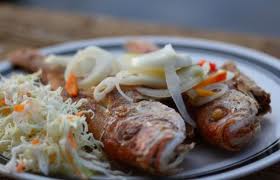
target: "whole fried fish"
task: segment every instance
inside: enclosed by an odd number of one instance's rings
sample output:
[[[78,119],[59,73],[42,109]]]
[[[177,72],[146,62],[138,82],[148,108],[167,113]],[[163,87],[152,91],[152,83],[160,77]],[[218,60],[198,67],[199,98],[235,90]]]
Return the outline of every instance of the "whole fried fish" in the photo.
[[[142,99],[145,98],[131,88],[124,90],[134,100],[133,104],[125,99],[115,90],[108,94],[106,98],[100,103],[95,102],[92,94],[82,90],[77,97],[72,100],[78,100],[85,97],[88,101],[81,108],[81,110],[91,110],[91,112],[85,114],[87,118],[87,122],[89,126],[89,131],[93,133],[94,137],[99,140],[104,144],[104,150],[107,154],[109,158],[123,164],[137,168],[141,170],[156,174],[168,174],[177,171],[180,164],[183,160],[186,153],[193,147],[193,143],[185,143],[186,137],[186,130],[184,121],[178,113],[173,109],[159,102]],[[55,89],[60,86],[64,87],[64,81],[63,77],[64,67],[51,67],[43,62],[44,57],[40,55],[37,51],[31,50],[23,50],[11,55],[10,61],[15,65],[32,72],[42,69],[43,73],[43,82],[50,83],[52,88]]]
[[[186,152],[194,146],[191,144],[184,144],[186,130],[184,122],[180,115],[173,109],[159,102],[143,100],[135,103],[128,103],[116,90],[108,95],[106,102],[107,107],[96,109],[98,111],[89,126],[94,135],[103,142],[105,148],[104,149],[108,156],[117,161],[136,167],[141,167],[141,169],[155,173],[168,173],[174,170],[183,160]],[[128,93],[132,97],[134,97],[132,94],[137,91],[132,91]]]
[[[221,97],[199,107],[192,107],[188,97],[185,98],[188,105],[188,110],[197,123],[197,127],[199,132],[204,139],[211,144],[230,151],[238,151],[249,143],[255,135],[260,126],[260,116],[265,114],[271,111],[270,102],[270,95],[262,89],[253,81],[239,71],[234,63],[225,63],[223,68],[232,72],[235,73],[235,78],[225,83],[229,86],[230,90]]]
[[[250,142],[260,127],[260,116],[265,114],[271,111],[270,102],[270,95],[261,88],[252,80],[238,70],[234,63],[225,63],[223,68],[236,74],[233,80],[226,82],[231,90],[221,97],[207,104],[200,107],[193,107],[190,102],[190,98],[185,94],[185,100],[189,111],[196,122],[198,131],[205,140],[214,145],[230,151],[237,151],[239,150]],[[135,41],[131,41],[124,46],[130,52],[146,53],[157,49],[156,45],[147,42]],[[160,100],[166,104],[171,104],[170,99]]]

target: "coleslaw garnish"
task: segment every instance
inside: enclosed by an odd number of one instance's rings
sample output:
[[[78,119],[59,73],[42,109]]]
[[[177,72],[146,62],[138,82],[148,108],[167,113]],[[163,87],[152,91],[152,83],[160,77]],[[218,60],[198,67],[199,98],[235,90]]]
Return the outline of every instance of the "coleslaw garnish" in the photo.
[[[105,156],[102,150],[102,143],[94,138],[92,134],[88,132],[88,127],[85,116],[81,115],[76,115],[80,112],[79,108],[86,102],[86,99],[82,99],[74,103],[71,99],[64,100],[61,94],[62,88],[52,91],[49,85],[42,85],[39,81],[39,74],[34,74],[30,75],[14,75],[9,78],[2,77],[0,81],[0,92],[2,99],[1,108],[5,107],[11,109],[7,114],[0,113],[0,147],[0,152],[11,160],[5,166],[9,171],[22,172],[28,171],[47,175],[54,174],[70,175],[78,176],[83,178],[93,176],[97,174],[103,174],[109,176],[114,176],[115,174]],[[68,120],[70,116],[72,120]]]

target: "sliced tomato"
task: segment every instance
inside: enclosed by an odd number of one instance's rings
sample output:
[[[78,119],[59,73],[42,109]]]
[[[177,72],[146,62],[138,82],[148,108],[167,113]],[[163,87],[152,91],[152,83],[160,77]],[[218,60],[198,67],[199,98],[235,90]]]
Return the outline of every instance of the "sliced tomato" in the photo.
[[[203,59],[199,60],[199,62],[197,63],[199,66],[203,66],[203,65],[208,62],[210,67],[210,73],[216,72],[217,70],[217,65],[215,63],[209,62]]]
[[[210,62],[209,64],[210,66],[210,72],[216,72],[217,71],[217,67],[215,63]]]

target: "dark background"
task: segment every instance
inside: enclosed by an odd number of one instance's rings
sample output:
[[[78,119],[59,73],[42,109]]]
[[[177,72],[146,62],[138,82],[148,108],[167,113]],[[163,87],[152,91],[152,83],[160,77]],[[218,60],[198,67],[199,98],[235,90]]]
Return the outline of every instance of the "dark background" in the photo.
[[[234,32],[255,34],[265,36],[276,37],[280,37],[280,0],[15,0],[10,2],[23,6],[46,8],[52,10],[60,10],[73,12],[88,15],[104,15],[127,19],[135,21],[141,21],[153,23],[168,24],[189,28],[209,31],[217,31]]]

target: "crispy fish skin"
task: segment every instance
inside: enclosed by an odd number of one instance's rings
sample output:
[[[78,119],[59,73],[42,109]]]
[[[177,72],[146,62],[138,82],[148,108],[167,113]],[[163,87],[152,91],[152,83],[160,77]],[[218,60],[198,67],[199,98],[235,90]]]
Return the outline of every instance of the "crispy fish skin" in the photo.
[[[102,105],[95,102],[90,94],[83,92],[76,98],[74,100],[82,98],[88,99],[88,103],[84,104],[81,110],[86,110],[91,109],[94,113],[94,118],[91,113],[86,114],[89,130],[89,131],[93,133],[94,137],[102,142],[104,146],[104,150],[110,159],[125,165],[134,167],[143,171],[149,172],[154,174],[161,175],[171,174],[176,172],[180,169],[177,168],[184,159],[185,154],[194,147],[194,143],[184,143],[186,136],[186,131],[184,122],[180,115],[174,110],[158,102],[144,100],[137,102],[131,103],[120,96],[118,92],[115,90],[108,95]],[[136,91],[132,91],[127,94],[133,94],[137,93]]]
[[[233,72],[235,75],[234,79],[227,84],[232,88],[236,89],[254,98],[258,103],[259,104],[258,115],[263,115],[269,112],[271,112],[271,108],[270,104],[271,100],[270,98],[270,94],[266,92],[260,87],[252,80],[247,76],[239,71],[235,64],[232,62],[227,62],[229,63],[225,63],[222,68],[229,71]]]
[[[199,107],[191,107],[188,109],[193,109],[191,113],[197,123],[198,129],[199,132],[204,139],[211,144],[230,151],[237,151],[250,142],[253,137],[260,126],[259,120],[256,116],[258,106],[256,101],[252,98],[235,89],[231,89],[221,97],[211,102],[206,104]]]
[[[133,103],[129,103],[119,95],[118,91],[113,91],[107,98],[107,108],[102,112],[105,119],[99,118],[94,119],[90,125],[96,137],[97,137],[103,142],[105,152],[116,161],[147,171],[157,174],[168,174],[175,170],[177,166],[181,163],[186,152],[193,147],[193,145],[183,144],[185,137],[185,131],[186,131],[184,122],[180,115],[174,110],[158,102],[145,100]],[[95,115],[101,117],[103,115]],[[97,127],[95,123],[99,124]]]
[[[260,120],[259,115],[262,115],[270,111],[270,95],[263,90],[246,76],[239,72],[235,65],[231,63],[227,63],[222,67],[235,73],[234,79],[225,83],[229,86],[230,90],[221,97],[199,107],[191,107],[188,97],[186,100],[189,108],[188,109],[197,123],[198,129],[199,132],[204,139],[211,144],[230,151],[238,151],[250,142],[260,127]],[[264,99],[264,101],[259,101],[259,99]]]
[[[90,112],[85,114],[87,118],[87,122],[89,126],[89,131],[93,133],[94,137],[99,140],[104,144],[104,150],[108,155],[109,158],[123,164],[129,165],[144,171],[156,174],[168,174],[176,171],[178,166],[183,160],[184,155],[193,147],[193,144],[188,144],[184,143],[186,136],[186,131],[184,122],[180,115],[174,110],[158,102],[144,100],[140,101],[141,95],[132,89],[125,92],[136,101],[132,103],[126,100],[115,90],[108,95],[102,103],[96,103],[91,93],[87,92],[80,92],[78,97],[72,99],[75,101],[84,98],[88,99],[87,103],[82,106],[80,110],[92,110],[93,114]],[[38,66],[35,68],[29,69],[28,63],[31,63],[25,54],[21,60],[20,57],[17,53],[17,61],[11,60],[14,64],[30,71],[42,68],[45,76],[45,81],[51,84],[54,89],[59,85],[63,86],[63,73],[60,71],[54,71],[39,62],[44,57],[36,56],[36,62]],[[38,53],[36,52],[27,52],[30,53]],[[68,96],[64,94],[62,96]]]

